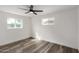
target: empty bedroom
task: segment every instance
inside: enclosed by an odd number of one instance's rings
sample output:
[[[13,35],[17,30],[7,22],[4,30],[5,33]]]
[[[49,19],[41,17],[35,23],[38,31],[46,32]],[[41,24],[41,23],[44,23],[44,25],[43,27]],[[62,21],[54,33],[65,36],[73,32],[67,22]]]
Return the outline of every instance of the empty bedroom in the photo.
[[[79,51],[79,43],[78,45],[79,41],[79,6],[77,5],[0,5],[0,53],[78,53]]]

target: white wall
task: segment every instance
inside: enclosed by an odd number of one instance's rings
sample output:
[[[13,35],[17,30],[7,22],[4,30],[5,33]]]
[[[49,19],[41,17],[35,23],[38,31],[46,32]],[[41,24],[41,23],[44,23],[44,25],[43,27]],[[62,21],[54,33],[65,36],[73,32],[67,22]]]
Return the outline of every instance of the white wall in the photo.
[[[78,44],[77,35],[78,30],[76,29],[78,29],[77,26],[77,8],[71,8],[73,9],[68,9],[61,11],[57,11],[59,12],[48,14],[49,15],[39,16],[33,17],[32,21],[32,25],[34,26],[33,30],[34,30],[33,34],[34,32],[34,36],[35,38],[35,34],[39,36],[36,36],[42,39],[42,40],[46,40],[51,42],[63,45],[74,48],[78,48]],[[41,25],[41,20],[44,18],[49,18],[52,17],[50,18],[55,17],[55,26],[45,26]]]
[[[78,8],[78,50],[79,48],[79,6]]]
[[[0,10],[0,45],[2,45],[16,41],[30,37],[31,37],[31,32],[32,34],[31,27],[31,20],[27,17],[22,16],[8,13],[4,12],[1,12]],[[9,18],[22,19],[23,21],[23,29],[7,29],[7,18]]]

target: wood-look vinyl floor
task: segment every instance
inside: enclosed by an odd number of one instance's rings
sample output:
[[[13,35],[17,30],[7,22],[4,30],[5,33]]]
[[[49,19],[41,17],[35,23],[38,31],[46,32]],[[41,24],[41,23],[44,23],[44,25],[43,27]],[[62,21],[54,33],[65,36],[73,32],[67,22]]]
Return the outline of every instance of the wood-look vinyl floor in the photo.
[[[24,40],[19,41],[12,43],[8,44],[0,47],[0,53],[78,53],[78,50],[76,49],[71,48],[63,46],[56,44],[45,41],[41,40],[33,39],[26,39]]]

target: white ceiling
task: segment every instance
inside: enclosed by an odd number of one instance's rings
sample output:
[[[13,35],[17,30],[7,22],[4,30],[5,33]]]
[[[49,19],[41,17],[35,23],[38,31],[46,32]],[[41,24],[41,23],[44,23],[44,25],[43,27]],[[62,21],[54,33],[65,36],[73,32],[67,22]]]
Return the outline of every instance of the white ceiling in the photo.
[[[39,12],[36,14],[40,15],[43,15],[55,12],[61,10],[69,8],[77,7],[78,6],[70,5],[34,5],[34,9],[39,9],[45,11],[43,12]],[[19,15],[26,16],[35,16],[35,15],[31,13],[25,14],[25,10],[18,9],[21,8],[26,8],[27,10],[28,6],[29,5],[0,5],[0,10],[6,12]]]

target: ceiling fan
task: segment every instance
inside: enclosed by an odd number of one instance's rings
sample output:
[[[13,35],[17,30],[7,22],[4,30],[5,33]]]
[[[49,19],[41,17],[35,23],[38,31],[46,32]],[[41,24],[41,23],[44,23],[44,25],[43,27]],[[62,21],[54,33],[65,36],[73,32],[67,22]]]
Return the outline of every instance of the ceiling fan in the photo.
[[[25,12],[25,14],[32,12],[33,14],[37,15],[37,12],[43,12],[43,10],[34,10],[34,6],[32,5],[31,5],[27,8],[30,8],[28,10],[23,8],[19,8],[28,12]]]

